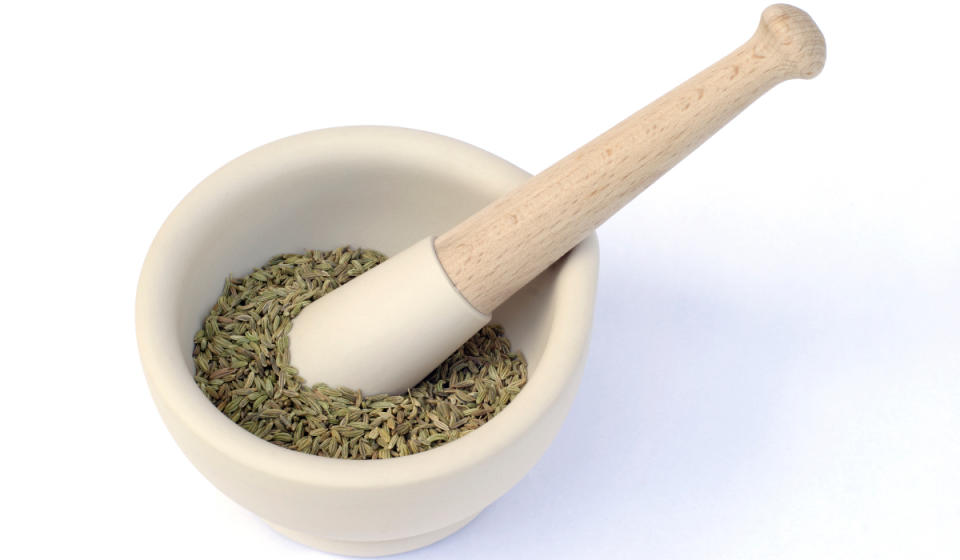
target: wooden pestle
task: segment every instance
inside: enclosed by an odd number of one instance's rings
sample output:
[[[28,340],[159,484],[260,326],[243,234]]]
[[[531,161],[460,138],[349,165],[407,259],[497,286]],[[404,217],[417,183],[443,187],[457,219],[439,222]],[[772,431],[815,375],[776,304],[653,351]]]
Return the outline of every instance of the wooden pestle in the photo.
[[[364,393],[401,392],[420,380],[486,322],[490,313],[768,90],[784,80],[816,77],[825,63],[825,42],[819,29],[805,11],[779,3],[764,9],[757,31],[743,46],[435,239],[428,238],[311,305],[295,320],[291,338],[291,359],[308,381],[360,388]],[[422,316],[422,320],[410,321],[411,314]],[[403,285],[403,277],[417,280]]]

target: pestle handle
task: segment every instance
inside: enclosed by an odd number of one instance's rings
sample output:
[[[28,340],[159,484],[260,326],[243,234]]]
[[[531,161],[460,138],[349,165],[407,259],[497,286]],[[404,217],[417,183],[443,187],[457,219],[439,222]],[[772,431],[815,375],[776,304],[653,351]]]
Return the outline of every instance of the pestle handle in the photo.
[[[489,313],[539,274],[769,89],[787,79],[816,77],[825,63],[825,43],[821,32],[807,13],[790,5],[777,4],[764,9],[757,31],[744,45],[539,174],[435,239],[434,245],[439,262],[461,294],[480,312]]]

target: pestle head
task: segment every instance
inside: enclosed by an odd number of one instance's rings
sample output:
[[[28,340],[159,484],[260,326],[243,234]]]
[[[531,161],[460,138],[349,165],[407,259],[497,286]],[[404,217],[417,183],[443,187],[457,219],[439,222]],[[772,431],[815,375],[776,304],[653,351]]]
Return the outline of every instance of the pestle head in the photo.
[[[447,276],[437,257],[432,237],[424,239],[348,283],[305,307],[295,319],[289,336],[291,363],[310,386],[321,382],[333,387],[345,386],[369,395],[386,393],[401,394],[420,381],[490,320],[490,316],[475,309],[460,293]]]

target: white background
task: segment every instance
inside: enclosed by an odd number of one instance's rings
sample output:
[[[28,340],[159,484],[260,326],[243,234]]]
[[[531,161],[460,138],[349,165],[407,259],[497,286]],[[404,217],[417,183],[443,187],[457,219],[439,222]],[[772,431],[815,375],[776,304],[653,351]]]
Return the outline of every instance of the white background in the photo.
[[[828,38],[828,63],[820,78],[778,86],[600,229],[601,267],[594,336],[580,394],[556,442],[529,476],[464,530],[434,546],[406,555],[410,558],[957,558],[960,554],[960,186],[958,152],[957,8],[954,3],[803,1]],[[4,2],[0,8],[0,241],[2,245],[3,433],[0,557],[320,558],[324,555],[286,540],[213,488],[183,457],[156,414],[140,370],[133,327],[133,301],[140,264],[162,220],[196,183],[229,159],[268,141],[311,129],[352,124],[389,124],[429,130],[463,139],[535,173],[736,47],[754,31],[763,2],[486,2],[465,3],[177,2]]]

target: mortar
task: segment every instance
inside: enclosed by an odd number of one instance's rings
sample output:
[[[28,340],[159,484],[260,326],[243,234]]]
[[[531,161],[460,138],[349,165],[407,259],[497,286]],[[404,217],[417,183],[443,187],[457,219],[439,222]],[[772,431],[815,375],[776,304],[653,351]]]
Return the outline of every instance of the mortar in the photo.
[[[576,392],[587,346],[595,293],[598,249],[594,229],[768,90],[785,80],[814,78],[824,67],[826,48],[822,33],[805,11],[777,3],[764,10],[754,34],[745,44],[534,177],[487,153],[451,139],[415,131],[375,127],[335,129],[296,136],[254,150],[211,175],[178,206],[158,234],[144,264],[137,300],[137,328],[142,360],[158,408],[183,451],[216,486],[289,537],[327,551],[358,555],[390,554],[423,546],[457,531],[531,469],[556,434]],[[331,248],[349,243],[400,255],[307,307],[292,325],[291,362],[306,354],[311,371],[329,376],[313,379],[367,389],[408,387],[464,340],[487,319],[490,311],[529,362],[529,381],[513,402],[491,421],[458,440],[420,454],[377,461],[349,461],[312,456],[274,446],[246,432],[215,409],[193,382],[192,336],[215,299],[226,274],[243,275],[275,253]]]
[[[529,381],[514,401],[493,419],[470,434],[435,449],[405,457],[364,461],[324,458],[281,448],[251,434],[217,411],[193,381],[192,339],[229,275],[243,275],[275,254],[350,245],[368,247],[392,254],[425,237],[446,230],[530,177],[528,173],[485,151],[451,138],[414,130],[384,127],[350,127],[309,132],[264,145],[230,162],[203,181],[174,210],[158,232],[143,265],[136,302],[136,326],[141,359],[150,389],[164,422],[187,457],[219,490],[291,539],[328,552],[362,556],[393,554],[425,546],[456,532],[519,481],[545,451],[561,427],[579,385],[592,321],[598,262],[598,240],[593,233],[495,311],[494,318],[529,362]]]

